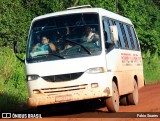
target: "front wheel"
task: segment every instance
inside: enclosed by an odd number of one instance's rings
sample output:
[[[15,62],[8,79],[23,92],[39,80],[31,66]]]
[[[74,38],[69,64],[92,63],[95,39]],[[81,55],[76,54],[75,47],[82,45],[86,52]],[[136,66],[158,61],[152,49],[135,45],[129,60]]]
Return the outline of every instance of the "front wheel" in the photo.
[[[112,97],[110,97],[105,100],[106,104],[107,107],[109,112],[118,112],[119,108],[119,95],[117,85],[116,86],[115,82],[112,83],[113,88],[113,90],[112,88],[113,93]]]

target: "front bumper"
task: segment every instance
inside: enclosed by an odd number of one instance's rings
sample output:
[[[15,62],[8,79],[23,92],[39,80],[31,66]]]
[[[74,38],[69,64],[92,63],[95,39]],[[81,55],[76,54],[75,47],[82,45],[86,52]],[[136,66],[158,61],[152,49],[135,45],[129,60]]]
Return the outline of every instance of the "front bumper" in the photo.
[[[81,90],[77,90],[68,92],[64,92],[54,95],[50,95],[38,94],[34,95],[34,97],[28,99],[28,105],[31,106],[39,106],[43,105],[56,104],[65,102],[69,102],[81,100],[90,99],[95,98],[106,97],[110,95],[110,89],[108,88],[106,88],[105,92],[101,90],[98,88],[94,88],[87,90],[88,89]]]

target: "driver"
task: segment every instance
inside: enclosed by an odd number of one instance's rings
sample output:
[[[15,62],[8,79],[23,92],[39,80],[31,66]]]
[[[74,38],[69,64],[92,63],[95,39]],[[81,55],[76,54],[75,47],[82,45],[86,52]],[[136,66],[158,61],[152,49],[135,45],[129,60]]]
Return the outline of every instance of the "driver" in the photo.
[[[92,32],[92,28],[89,26],[87,26],[86,29],[85,33],[86,31],[86,36],[85,34],[82,38],[82,43],[87,43],[94,42],[96,46],[100,45],[98,44],[99,36],[98,34]],[[72,44],[68,43],[63,50],[60,51],[61,52],[65,51],[64,50],[69,49],[73,47]]]
[[[87,26],[85,30],[86,34],[83,36],[82,41],[83,42],[95,42],[99,39],[99,35],[95,33],[92,32],[92,28],[89,26]]]
[[[42,39],[42,44],[38,43],[33,47],[32,52],[43,51],[56,51],[56,48],[54,44],[53,43],[49,43],[49,38],[47,36],[43,36]]]

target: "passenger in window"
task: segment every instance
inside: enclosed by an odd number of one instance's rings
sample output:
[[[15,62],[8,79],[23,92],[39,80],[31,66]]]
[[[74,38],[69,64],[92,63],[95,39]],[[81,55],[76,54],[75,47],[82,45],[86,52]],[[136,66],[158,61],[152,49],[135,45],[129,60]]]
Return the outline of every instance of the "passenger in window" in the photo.
[[[66,38],[69,39],[70,39],[71,36],[70,33],[71,35],[70,30],[69,26],[67,26],[66,24]],[[64,50],[71,48],[72,48],[72,44],[71,43],[67,43],[65,46]]]
[[[76,40],[71,40],[76,38],[75,33],[68,25],[66,22],[65,25],[66,29],[65,27],[66,31],[66,32],[64,36],[64,39],[66,39],[70,40],[74,42]],[[75,44],[74,44],[70,42],[67,42],[67,40],[64,47],[65,48],[59,51],[61,52],[65,51],[64,50],[72,48]]]
[[[86,33],[83,37],[82,42],[95,42],[99,40],[99,35],[97,34],[92,32],[92,28],[89,26],[87,26],[85,30]]]
[[[62,29],[59,29],[57,32],[57,36],[58,34],[57,38],[60,39],[58,38],[68,37],[69,33],[70,35],[70,30],[69,26],[66,25],[66,27]]]
[[[48,52],[52,51],[56,51],[56,48],[54,44],[53,43],[49,43],[49,38],[47,36],[43,36],[42,39],[42,43],[40,43],[42,44],[38,43],[33,47],[32,52],[45,51],[50,51]]]
[[[59,31],[57,33],[59,35],[59,38],[57,39],[59,43],[59,40],[61,40],[62,39],[63,40],[63,39],[70,39],[71,38],[70,29],[69,26],[65,23],[66,28],[62,30],[65,30],[65,31],[63,31],[63,33],[60,33]],[[60,47],[58,47],[59,52],[63,52],[65,50],[68,49],[72,47],[72,44],[70,42],[65,41],[65,44],[62,44],[65,45],[63,48],[61,44]],[[61,49],[61,47],[64,49]],[[60,48],[60,49],[59,49]]]

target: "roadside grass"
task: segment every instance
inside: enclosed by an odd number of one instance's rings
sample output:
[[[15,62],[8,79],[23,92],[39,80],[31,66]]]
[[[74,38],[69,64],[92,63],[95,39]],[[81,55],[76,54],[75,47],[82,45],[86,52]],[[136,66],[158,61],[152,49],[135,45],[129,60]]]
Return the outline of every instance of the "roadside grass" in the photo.
[[[153,54],[151,55],[149,51],[145,54],[142,55],[144,55],[143,58],[144,75],[145,80],[147,84],[155,83],[160,82],[160,56],[159,58],[158,53]]]
[[[27,101],[28,95],[27,84],[25,80],[24,64],[19,61],[15,56],[15,55],[12,50],[6,47],[1,47],[0,50],[0,112],[13,112],[22,110],[27,108]],[[155,83],[159,81],[160,83],[160,59],[157,53],[152,55],[148,52],[145,54],[143,54],[144,75],[147,84]],[[24,55],[20,55],[18,56],[22,56]]]
[[[1,47],[0,50],[0,112],[8,112],[14,111],[12,112],[18,111],[26,107],[27,105],[27,94],[28,96],[27,89],[27,85],[25,80],[24,65],[24,64],[19,61],[15,56],[12,50],[6,47]]]

